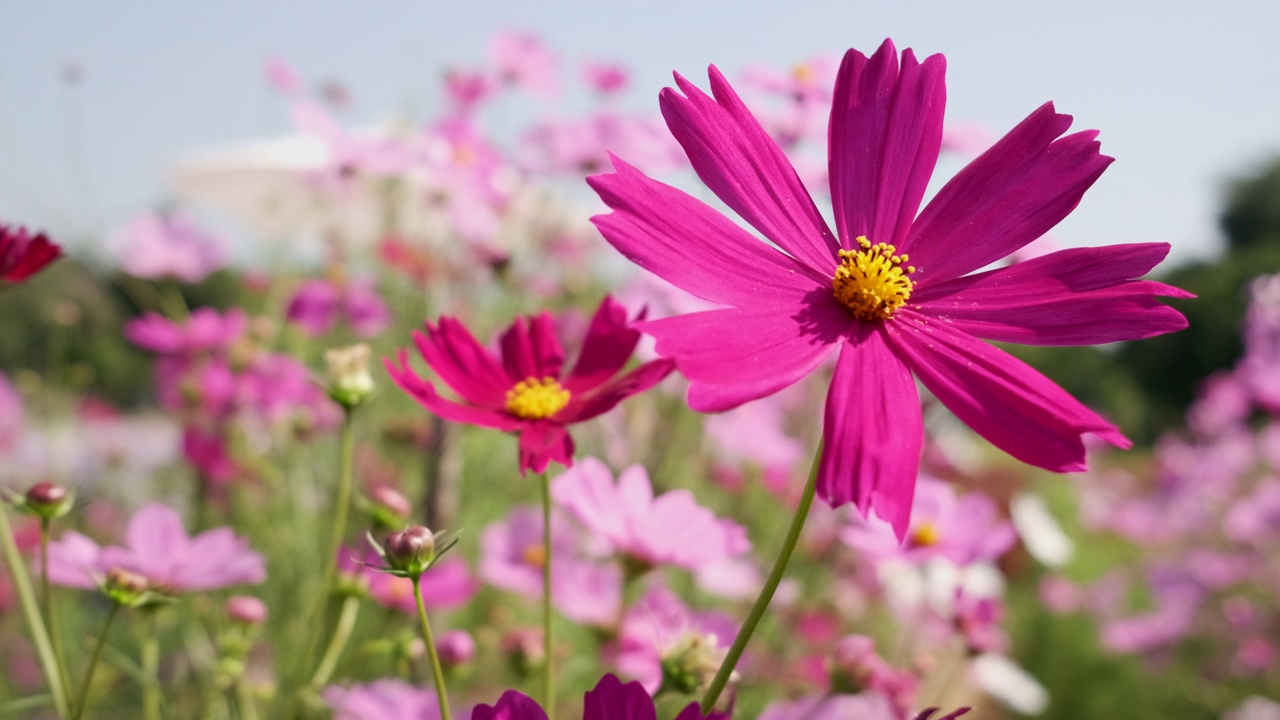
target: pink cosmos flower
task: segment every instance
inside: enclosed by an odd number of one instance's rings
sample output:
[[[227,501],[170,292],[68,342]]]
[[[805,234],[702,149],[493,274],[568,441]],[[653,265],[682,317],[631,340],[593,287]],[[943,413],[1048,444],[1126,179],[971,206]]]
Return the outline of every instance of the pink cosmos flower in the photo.
[[[178,212],[162,214],[147,212],[136,217],[117,237],[118,249],[123,269],[133,276],[151,279],[172,278],[188,283],[197,283],[224,265],[225,247],[223,241],[202,231],[189,216]]]
[[[276,91],[285,96],[294,96],[301,90],[302,81],[291,65],[278,56],[273,55],[266,58],[263,63],[262,72],[268,84]]]
[[[541,474],[553,460],[567,467],[573,464],[574,444],[566,426],[588,420],[612,409],[620,402],[655,385],[675,368],[669,360],[654,360],[619,376],[641,334],[630,326],[624,308],[607,296],[593,317],[574,367],[564,376],[564,351],[549,314],[517,319],[500,338],[501,358],[482,346],[458,320],[443,316],[437,324],[426,323],[426,334],[415,332],[413,338],[425,361],[464,402],[455,402],[441,397],[434,386],[410,368],[407,350],[398,351],[397,362],[383,360],[394,382],[427,409],[445,419],[518,433],[521,475],[530,469]]]
[[[622,683],[616,676],[610,674],[604,676],[592,691],[585,692],[582,720],[657,720],[653,700],[648,692],[637,682]],[[511,690],[504,693],[495,706],[479,704],[472,711],[471,720],[548,720],[545,711],[533,700],[519,692]],[[674,720],[727,720],[725,713],[713,712],[705,716],[701,713],[698,704],[689,703]]]
[[[459,557],[442,559],[421,575],[420,584],[424,606],[429,610],[445,610],[460,607],[470,600],[479,588],[479,583],[470,573],[466,561]],[[408,578],[380,572],[367,572],[370,596],[381,605],[410,614],[416,614],[416,601],[413,594],[412,582]]]
[[[849,720],[855,718],[859,720],[900,720],[889,703],[882,695],[871,692],[855,694],[831,694],[806,697],[794,700],[777,700],[770,703],[759,716],[759,720]]]
[[[1085,470],[1084,433],[1126,448],[1130,443],[1116,428],[1025,364],[979,339],[1049,345],[1091,344],[1147,337],[1184,328],[1186,319],[1154,298],[1189,294],[1160,283],[1135,280],[1165,256],[1170,246],[1156,243],[1065,250],[1005,268],[973,273],[1032,241],[1065,217],[1109,163],[1090,130],[1063,136],[1072,120],[1045,103],[945,185],[916,216],[941,147],[945,59],[939,54],[920,62],[909,49],[900,56],[888,40],[871,58],[850,49],[838,71],[829,131],[829,174],[836,225],[833,234],[789,163],[714,66],[710,68],[711,97],[680,76],[660,96],[664,117],[704,184],[774,245],[764,244],[726,217],[687,194],[653,180],[615,157],[616,173],[588,179],[613,213],[592,219],[608,241],[631,260],[697,296],[733,307],[644,323],[642,329],[656,337],[658,354],[674,359],[690,383],[689,404],[701,412],[723,411],[791,385],[839,351],[827,402],[817,493],[832,506],[852,502],[866,515],[874,506],[900,536],[906,534],[922,443],[921,410],[913,375],[961,420],[998,447],[1024,462],[1059,472]]]
[[[286,319],[302,328],[309,336],[318,337],[329,333],[341,318],[347,321],[356,337],[369,338],[381,333],[391,323],[391,314],[371,283],[358,281],[349,283],[344,287],[322,280],[309,280],[301,285],[290,301],[286,311]]]
[[[556,479],[551,490],[554,501],[569,512],[592,533],[609,544],[611,549],[647,566],[670,565],[695,570],[747,552],[750,548],[745,529],[731,521],[717,518],[713,512],[699,505],[688,490],[671,490],[656,498],[645,469],[638,465],[622,470],[615,484],[611,471],[600,461],[589,456]]]
[[[397,678],[384,678],[370,683],[354,685],[350,687],[330,686],[323,691],[322,698],[333,711],[335,720],[437,720],[440,716],[437,695],[432,690],[416,688]]]
[[[584,557],[583,539],[553,512],[552,527],[552,601],[562,614],[577,623],[596,626],[610,626],[616,622],[622,603],[622,572],[615,566],[596,562]],[[546,556],[542,540],[543,527],[541,510],[531,506],[521,506],[513,509],[507,517],[486,527],[481,536],[482,553],[479,575],[490,584],[534,600],[541,596]]]
[[[176,593],[219,589],[244,584],[257,584],[266,580],[265,561],[228,527],[216,528],[192,537],[187,535],[178,512],[160,504],[148,504],[139,509],[131,518],[126,531],[125,546],[100,547],[90,539],[73,531],[49,545],[49,578],[52,583],[72,587],[91,588],[114,567],[145,575],[153,589]]]
[[[737,629],[736,623],[724,614],[713,611],[696,612],[686,607],[674,593],[661,586],[651,589],[628,610],[619,628],[615,665],[622,674],[635,678],[651,693],[656,692],[663,682],[662,662],[677,653],[688,652],[700,646],[706,658],[715,661],[709,669],[713,674]]]
[[[51,241],[45,233],[29,233],[25,227],[0,224],[0,284],[15,284],[23,281],[41,270],[63,254],[61,247]]]
[[[537,95],[552,96],[559,90],[556,75],[557,59],[536,34],[501,30],[492,37],[489,47],[489,57],[503,83],[519,87]]]
[[[590,61],[583,64],[582,69],[583,74],[589,86],[595,91],[606,96],[615,94],[624,89],[629,80],[629,75],[625,67],[616,63],[597,61]]]
[[[213,308],[204,307],[193,311],[190,317],[182,324],[176,323],[154,312],[148,312],[141,317],[127,322],[123,331],[125,338],[141,348],[165,355],[189,355],[202,352],[214,352],[225,351],[233,342],[241,337],[247,328],[247,317],[241,309],[233,309],[221,314]]]
[[[921,475],[904,543],[900,544],[893,528],[884,519],[853,517],[841,536],[845,542],[865,555],[877,560],[899,558],[913,562],[923,562],[934,557],[942,556],[960,565],[995,559],[1013,546],[1017,538],[1013,525],[1001,518],[994,500],[977,491],[971,491],[958,498],[952,484]]]

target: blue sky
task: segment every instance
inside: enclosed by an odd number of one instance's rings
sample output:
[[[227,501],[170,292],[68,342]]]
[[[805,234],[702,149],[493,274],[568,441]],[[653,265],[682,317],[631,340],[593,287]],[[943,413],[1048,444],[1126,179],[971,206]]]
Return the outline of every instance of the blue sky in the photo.
[[[479,62],[489,34],[502,27],[538,31],[571,67],[587,57],[619,60],[635,71],[628,106],[650,110],[673,69],[697,77],[713,61],[731,77],[752,62],[788,66],[813,54],[855,47],[871,52],[886,36],[922,54],[941,52],[948,56],[949,121],[979,123],[1001,133],[1047,99],[1076,118],[1076,128],[1100,128],[1104,152],[1118,159],[1055,235],[1068,245],[1168,240],[1179,259],[1212,254],[1220,243],[1215,219],[1223,183],[1280,151],[1280,56],[1272,52],[1280,7],[1268,2],[1109,2],[817,2],[784,8],[778,3],[672,1],[503,3],[384,2],[158,3],[141,0],[8,4],[0,31],[0,218],[50,227],[87,243],[164,196],[174,158],[194,146],[287,132],[287,107],[263,85],[260,67],[266,55],[279,54],[307,78],[337,77],[353,90],[355,122],[378,120],[399,109],[428,112],[436,99],[440,70],[450,63]],[[70,60],[83,66],[86,81],[72,92],[59,81],[60,69]]]

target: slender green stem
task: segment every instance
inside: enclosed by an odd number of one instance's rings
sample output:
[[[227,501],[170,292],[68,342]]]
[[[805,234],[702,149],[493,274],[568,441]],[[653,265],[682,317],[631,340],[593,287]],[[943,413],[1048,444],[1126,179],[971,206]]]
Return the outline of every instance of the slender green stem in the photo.
[[[817,473],[823,445],[819,443],[805,487],[784,541],[773,567],[761,591],[713,680],[702,698],[700,705],[703,715],[711,712],[734,670],[746,645],[766,611],[784,574],[801,534],[815,495]]]
[[[416,605],[421,628],[431,665],[442,720],[450,720],[451,716],[449,708],[446,685],[442,668],[429,624],[420,588],[420,577],[414,577],[412,581]]]
[[[311,630],[305,647],[306,651],[302,653],[289,687],[300,688],[306,662],[311,658],[321,636],[325,609],[333,590],[337,572],[338,557],[345,536],[354,476],[354,408],[347,408],[344,412],[340,443],[339,478],[332,513],[333,520],[331,526],[328,553],[324,558],[324,566],[322,582],[311,616]],[[291,692],[293,708],[284,717],[295,717],[298,697]]]
[[[540,476],[543,512],[543,545],[544,553],[543,576],[543,619],[544,641],[543,678],[543,706],[549,720],[555,720],[555,709],[556,703],[553,653],[554,641],[554,616],[552,604],[552,561],[553,557],[550,482],[548,474],[544,472]]]
[[[334,632],[317,668],[308,685],[309,690],[317,692],[328,682],[350,638],[357,619],[360,602],[358,598],[352,596],[344,599],[340,614]]]
[[[243,675],[235,680],[236,697],[236,701],[242,720],[258,720],[257,704],[250,687],[246,678]]]
[[[48,573],[49,566],[48,555],[48,549],[51,532],[51,519],[41,517],[40,547],[41,577],[41,597],[44,620],[49,634],[55,661],[64,687],[70,688],[71,684],[60,636],[60,629],[55,618],[51,588]]]
[[[157,611],[153,609],[148,613],[152,615],[149,629],[143,643],[141,653],[141,666],[148,681],[142,685],[143,701],[144,720],[161,720],[161,699],[158,673],[159,665],[159,630],[155,615]]]
[[[83,714],[87,704],[88,696],[92,683],[93,677],[97,667],[106,638],[121,605],[113,601],[102,630],[97,640],[86,671],[75,713],[74,718],[78,720]]]
[[[48,634],[41,615],[27,572],[25,562],[17,547],[3,502],[0,502],[0,546],[35,646],[58,718],[68,718],[70,711],[66,692]]]

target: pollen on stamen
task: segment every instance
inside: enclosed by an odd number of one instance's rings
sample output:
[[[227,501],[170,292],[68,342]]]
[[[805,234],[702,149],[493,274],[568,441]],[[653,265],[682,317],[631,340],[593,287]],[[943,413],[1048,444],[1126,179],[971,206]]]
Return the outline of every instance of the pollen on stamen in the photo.
[[[522,419],[532,420],[549,418],[566,406],[570,398],[570,392],[562,387],[554,378],[546,377],[539,379],[531,377],[519,382],[506,393],[506,408],[508,412]]]
[[[865,237],[857,237],[858,250],[839,250],[840,265],[835,270],[833,281],[833,294],[857,318],[867,321],[889,319],[898,308],[908,303],[914,285],[908,276],[915,272],[915,266],[903,265],[910,260],[907,254],[897,255],[895,246],[884,243],[873,244]]]

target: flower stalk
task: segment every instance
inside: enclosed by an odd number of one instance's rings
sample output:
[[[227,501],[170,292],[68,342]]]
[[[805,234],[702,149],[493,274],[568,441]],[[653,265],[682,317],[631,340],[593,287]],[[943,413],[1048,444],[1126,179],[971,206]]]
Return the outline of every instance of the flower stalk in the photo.
[[[451,720],[446,685],[442,667],[429,623],[420,587],[420,575],[411,577],[417,611],[421,629],[431,665],[433,678],[439,703],[440,714],[442,720]]]
[[[543,679],[543,705],[549,720],[555,720],[555,681],[553,655],[554,627],[554,615],[552,605],[552,564],[553,556],[550,482],[548,473],[542,472],[540,476],[543,516],[543,548],[544,552],[543,575],[543,620],[544,642]]]
[[[34,644],[52,698],[55,711],[59,718],[68,718],[70,711],[66,693],[67,689],[63,682],[49,636],[41,615],[26,569],[25,562],[17,548],[4,504],[0,502],[0,546]]]
[[[728,682],[749,640],[766,612],[794,552],[815,496],[817,475],[824,445],[820,442],[816,451],[805,487],[782,546],[766,581],[719,669],[703,696],[700,704],[701,712],[705,715],[711,712]]]
[[[76,707],[74,718],[78,720],[83,715],[94,675],[101,656],[101,652],[113,622],[122,604],[113,600],[102,630],[98,637],[87,668]]]
[[[308,686],[311,691],[318,692],[328,683],[340,657],[349,640],[357,619],[360,600],[354,596],[348,596],[344,600],[334,632],[318,666]]]

